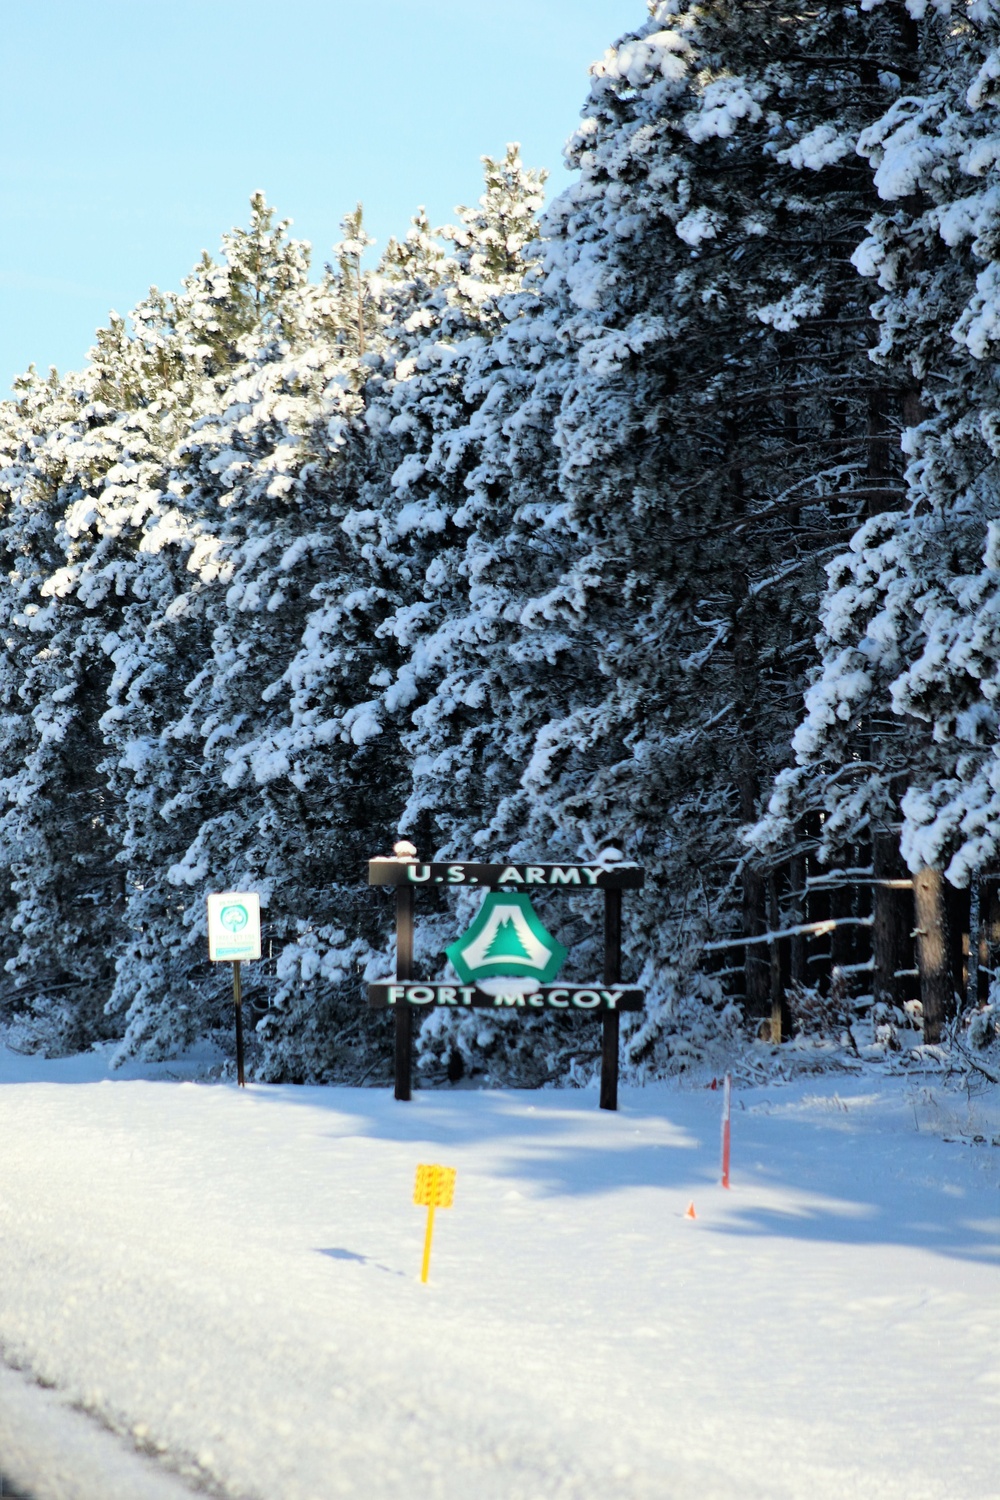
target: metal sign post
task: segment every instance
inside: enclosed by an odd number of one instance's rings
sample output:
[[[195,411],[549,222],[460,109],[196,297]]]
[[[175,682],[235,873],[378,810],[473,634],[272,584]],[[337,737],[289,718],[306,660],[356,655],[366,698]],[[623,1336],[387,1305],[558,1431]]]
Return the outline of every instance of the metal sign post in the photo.
[[[233,971],[233,996],[235,1019],[238,1085],[245,1088],[241,974],[241,961],[259,959],[261,955],[259,894],[229,892],[210,894],[207,898],[207,920],[210,962],[231,962]]]
[[[368,985],[369,1006],[395,1010],[395,1098],[405,1101],[411,1098],[412,1008],[432,1005],[515,1010],[521,1014],[541,1010],[588,1011],[602,1016],[601,1109],[616,1110],[619,1066],[620,1012],[643,1009],[644,991],[621,985],[622,889],[638,889],[644,884],[644,870],[624,861],[581,865],[512,865],[465,862],[421,864],[413,845],[404,840],[394,847],[394,857],[369,861],[369,885],[395,887],[397,960],[395,980]],[[566,892],[601,891],[604,896],[604,962],[602,983],[585,985],[552,982],[567,953],[545,929],[531,903],[531,894],[541,890]],[[425,983],[413,978],[414,894],[418,886],[483,889],[485,901],[469,929],[445,950],[459,978],[459,984]]]
[[[245,1087],[244,1058],[244,1046],[242,1016],[242,1003],[240,961],[236,959],[233,963],[233,991],[236,1027],[237,1071],[237,1079],[239,1087]]]

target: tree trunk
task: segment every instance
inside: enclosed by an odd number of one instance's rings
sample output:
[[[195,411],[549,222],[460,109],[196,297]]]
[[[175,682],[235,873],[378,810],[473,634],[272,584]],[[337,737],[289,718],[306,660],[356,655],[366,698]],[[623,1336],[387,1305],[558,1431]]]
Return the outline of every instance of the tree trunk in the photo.
[[[948,956],[952,978],[952,1002],[965,993],[967,978],[968,950],[970,927],[969,917],[970,893],[969,889],[959,889],[945,882],[943,888],[945,904],[947,928]]]
[[[782,973],[780,948],[778,940],[772,940],[768,946],[770,977],[771,1041],[779,1044],[788,1033],[788,1020],[786,1012],[785,995]],[[780,930],[780,912],[776,873],[772,870],[767,877],[768,907],[768,916],[771,932]]]
[[[910,878],[899,852],[897,835],[891,831],[877,831],[873,840],[873,872],[876,882],[900,881],[899,887],[876,883],[874,887],[872,940],[874,961],[873,996],[875,1001],[897,1006],[907,997],[900,973],[913,966],[911,927],[912,899],[910,892]]]
[[[745,951],[745,999],[748,1015],[755,1017],[770,1016],[771,970],[767,944],[758,943],[747,947]],[[742,878],[742,905],[743,931],[745,936],[755,936],[766,931],[766,881],[760,871],[747,867]]]
[[[966,1008],[971,1011],[977,1009],[979,1002],[979,977],[980,949],[982,925],[980,913],[981,895],[980,878],[978,874],[973,875],[970,884],[968,965],[967,969]]]
[[[923,1035],[925,1043],[937,1043],[941,1040],[942,1029],[950,1008],[952,978],[948,952],[945,900],[941,871],[927,866],[913,876],[917,961],[919,970],[923,1013]]]
[[[830,957],[831,976],[834,968],[844,969],[853,964],[856,958],[856,936],[859,928],[849,923],[847,925],[835,927],[830,937],[831,948]],[[830,916],[834,919],[850,918],[857,915],[854,909],[856,886],[845,884],[834,886],[830,889]]]
[[[755,1017],[769,1016],[771,1009],[771,964],[767,944],[759,943],[745,947],[745,1002],[748,1015]],[[748,863],[742,874],[742,922],[744,936],[751,937],[767,931],[767,882],[762,872]],[[740,753],[741,764],[737,776],[741,817],[744,822],[751,822],[758,814],[758,785],[755,768],[750,760],[747,745],[743,740]]]
[[[1000,890],[996,873],[980,876],[980,915],[981,925],[979,978],[983,999],[988,999],[997,980],[997,966],[1000,953]]]
[[[789,913],[790,925],[794,926],[803,924],[807,921],[806,882],[806,860],[804,852],[792,856],[789,868],[793,905]],[[800,933],[790,938],[790,979],[793,984],[805,985],[808,979],[806,935]]]
[[[759,816],[760,781],[757,754],[758,741],[755,700],[759,666],[754,614],[746,573],[736,567],[731,580],[732,635],[734,682],[734,714],[737,730],[734,776],[738,795],[741,821],[751,823]],[[766,944],[760,943],[745,948],[745,1002],[749,1016],[769,1018],[771,1009],[771,967]],[[766,932],[767,908],[766,878],[748,862],[742,874],[742,914],[744,936],[751,937]],[[744,507],[742,476],[736,469],[732,477],[732,508],[735,515],[742,514]],[[737,435],[734,428],[732,435],[734,447]]]
[[[868,495],[866,505],[868,515],[873,516],[898,507],[900,503],[898,484],[892,485],[894,466],[893,460],[898,449],[898,432],[893,421],[895,400],[888,390],[877,388],[868,393],[868,460],[867,471]]]

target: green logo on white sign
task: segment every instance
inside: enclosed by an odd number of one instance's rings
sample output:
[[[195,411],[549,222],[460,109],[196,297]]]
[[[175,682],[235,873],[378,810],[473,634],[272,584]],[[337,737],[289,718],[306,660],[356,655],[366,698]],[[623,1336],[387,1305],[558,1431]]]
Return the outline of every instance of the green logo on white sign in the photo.
[[[249,915],[246,907],[241,904],[232,904],[222,907],[219,915],[219,919],[224,927],[233,934],[240,932],[248,925]]]
[[[466,933],[444,950],[463,983],[470,984],[493,977],[526,977],[540,984],[553,980],[566,957],[566,949],[547,932],[526,894],[505,891],[488,893],[478,914]]]

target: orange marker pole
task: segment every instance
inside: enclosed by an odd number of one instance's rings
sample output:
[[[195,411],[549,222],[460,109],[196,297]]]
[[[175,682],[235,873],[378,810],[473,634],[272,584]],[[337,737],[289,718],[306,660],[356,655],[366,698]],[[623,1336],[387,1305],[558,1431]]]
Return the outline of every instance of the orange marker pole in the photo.
[[[724,1089],[722,1123],[722,1171],[721,1184],[723,1188],[729,1189],[730,1185],[731,1107],[731,1076],[728,1072],[725,1076]]]

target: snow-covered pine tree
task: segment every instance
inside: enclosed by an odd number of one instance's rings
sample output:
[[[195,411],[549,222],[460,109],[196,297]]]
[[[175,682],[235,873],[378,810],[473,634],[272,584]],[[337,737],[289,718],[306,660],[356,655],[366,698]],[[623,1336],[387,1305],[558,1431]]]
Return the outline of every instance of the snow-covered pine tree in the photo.
[[[94,857],[123,880],[123,900],[98,903],[105,927],[94,946],[104,964],[83,1042],[92,1038],[109,988],[109,961],[117,954],[117,979],[109,1010],[127,1025],[120,1053],[174,1051],[227,1014],[201,952],[203,886],[251,883],[271,895],[272,934],[284,945],[264,1032],[266,1076],[324,1076],[336,1062],[330,1019],[316,1002],[314,976],[350,993],[354,1022],[359,1016],[358,969],[374,950],[359,934],[364,925],[386,946],[359,879],[375,828],[389,838],[394,815],[386,784],[399,775],[400,755],[364,746],[388,673],[378,667],[396,638],[374,639],[369,609],[382,565],[359,542],[358,494],[382,478],[377,421],[359,442],[352,426],[364,380],[383,343],[371,316],[382,282],[360,270],[361,217],[346,223],[339,265],[317,288],[306,285],[308,255],[256,194],[249,228],[228,235],[218,264],[205,256],[177,297],[153,291],[128,322],[113,316],[77,389],[34,380],[19,409],[4,408],[8,483],[25,480],[22,433],[48,460],[7,516],[14,573],[10,607],[29,663],[10,690],[24,696],[26,679],[38,687],[37,740],[49,744],[54,704],[75,691],[60,651],[96,664],[101,678],[87,698],[88,744],[76,746],[75,770],[93,779],[104,811],[105,846],[87,831]],[[454,337],[497,316],[480,280],[491,275],[494,294],[518,280],[498,250],[497,213],[467,213],[441,309]],[[401,343],[427,344],[424,296],[442,286],[445,255],[428,247],[425,224],[386,268],[386,315]],[[329,598],[351,623],[318,664],[336,696],[339,741],[302,697],[312,689],[323,626],[305,617]],[[22,807],[30,756],[21,721],[9,719],[10,798]],[[19,917],[42,933],[45,878],[35,849]],[[29,845],[22,813],[9,821],[11,857]],[[65,451],[84,475],[75,489],[58,483]],[[54,858],[53,883],[64,881],[68,862]],[[20,972],[43,951],[21,947]],[[360,334],[377,334],[360,365]],[[53,808],[66,803],[50,769]],[[288,691],[295,697],[294,725],[286,716]],[[381,614],[401,604],[398,587]],[[295,740],[313,764],[304,772]],[[51,599],[45,611],[23,597]],[[405,560],[395,581],[412,577]]]
[[[303,776],[314,785],[328,774],[332,755],[350,755],[367,802],[367,849],[362,836],[357,851],[360,858],[392,845],[391,820],[398,820],[410,784],[403,737],[415,707],[432,692],[443,664],[424,644],[438,646],[437,627],[454,615],[453,599],[466,585],[461,571],[467,522],[463,519],[468,465],[464,452],[484,394],[466,385],[471,363],[502,323],[502,301],[517,290],[541,201],[541,176],[524,169],[515,145],[500,159],[485,158],[485,190],[477,208],[459,210],[459,224],[434,236],[421,212],[403,243],[390,244],[379,271],[386,322],[384,349],[369,361],[370,377],[365,388],[364,441],[349,448],[342,533],[355,550],[356,586],[347,590],[337,575],[317,586],[301,652],[285,676],[292,688],[292,741]],[[435,962],[444,939],[432,920],[418,927],[425,961]],[[417,820],[417,839],[427,831]],[[381,844],[370,842],[378,827]]]
[[[337,316],[344,290],[329,273],[318,288],[307,283],[308,246],[289,238],[287,221],[275,226],[272,212],[260,197],[253,200],[250,232],[235,231],[224,239],[219,288],[233,312],[231,354],[200,390],[197,413],[171,455],[168,486],[181,513],[196,519],[203,533],[187,562],[187,580],[153,628],[175,656],[169,692],[144,702],[148,674],[140,653],[120,675],[125,733],[156,751],[140,758],[127,798],[135,820],[131,847],[144,866],[132,914],[133,942],[121,960],[113,1005],[128,1015],[123,1051],[174,1049],[227,1017],[224,987],[204,962],[204,891],[247,886],[262,892],[272,940],[283,940],[297,910],[309,926],[318,920],[314,904],[301,900],[318,832],[291,779],[278,794],[262,798],[257,782],[276,778],[275,711],[266,706],[280,691],[281,670],[298,648],[309,589],[336,552],[336,528],[327,524],[328,504],[310,476],[348,422],[354,405],[356,355],[349,354]],[[271,772],[247,778],[250,761]],[[152,641],[153,671],[164,670]],[[182,649],[193,638],[199,642],[194,657]]]
[[[462,566],[465,596],[421,653],[446,662],[435,698],[416,710],[412,812],[434,813],[442,851],[483,841],[494,852],[592,857],[609,843],[650,867],[650,891],[632,919],[631,948],[644,956],[654,1011],[632,1039],[632,1056],[657,1061],[675,997],[691,992],[702,943],[741,926],[750,936],[766,925],[764,878],[739,862],[738,830],[786,753],[797,687],[804,675],[823,560],[874,502],[884,504],[891,479],[873,469],[869,424],[885,403],[884,382],[866,361],[867,298],[848,261],[875,195],[854,147],[859,132],[897,95],[910,44],[901,7],[870,14],[834,6],[657,4],[647,25],[619,43],[595,70],[590,99],[568,153],[579,179],[549,210],[534,289],[539,300],[488,348],[468,384],[488,390],[471,436],[479,446],[462,515],[473,520]],[[769,1006],[770,968],[751,948],[745,985],[752,1008]]]
[[[372,331],[378,332],[378,312],[377,279],[365,270],[362,264],[365,251],[376,242],[364,228],[362,203],[358,203],[354,211],[346,216],[342,223],[343,238],[334,247],[337,260],[337,272],[328,266],[328,277],[337,288],[338,321],[341,338],[360,361],[367,351]]]
[[[172,367],[163,336],[131,339],[124,320],[114,315],[91,352],[91,363],[81,376],[49,382],[47,407],[23,398],[11,409],[28,429],[21,437],[20,464],[8,470],[8,539],[20,531],[21,545],[12,547],[6,584],[13,611],[8,620],[8,661],[18,676],[16,696],[30,710],[8,770],[10,867],[20,906],[14,923],[23,935],[19,949],[7,962],[21,989],[34,990],[48,1008],[48,1046],[82,1046],[109,1031],[103,1010],[112,984],[116,951],[122,941],[127,875],[122,848],[123,826],[109,770],[104,720],[113,673],[111,654],[139,600],[155,610],[157,537],[176,529],[165,513],[160,487],[163,454],[171,436],[171,406],[184,383],[175,350]],[[155,292],[140,313],[148,331],[165,318],[168,302]],[[25,547],[25,525],[35,544]]]
[[[908,387],[903,447],[908,458],[906,507],[871,518],[852,540],[850,551],[832,564],[821,616],[821,669],[806,698],[806,715],[793,740],[798,764],[779,777],[759,840],[775,839],[806,806],[822,810],[824,850],[830,854],[854,837],[901,829],[902,852],[914,875],[926,1038],[936,1041],[952,997],[941,877],[963,887],[975,871],[997,860],[997,633],[998,409],[994,378],[997,161],[1000,154],[997,83],[1000,16],[994,4],[943,2],[920,8],[919,76],[859,141],[883,203],[854,259],[861,274],[877,280],[879,340],[871,356],[895,383]]]
[[[123,663],[152,620],[160,623],[173,594],[164,590],[162,556],[190,544],[189,528],[160,489],[165,454],[192,419],[195,395],[204,377],[227,369],[265,294],[259,271],[269,223],[256,201],[245,254],[222,271],[206,257],[180,299],[153,290],[128,323],[114,314],[99,335],[83,375],[41,383],[31,377],[20,383],[19,400],[5,407],[5,432],[12,435],[5,472],[8,565],[4,603],[7,624],[8,704],[21,709],[4,755],[7,796],[5,848],[17,906],[13,921],[21,943],[7,963],[21,994],[48,1008],[48,1045],[83,1045],[107,1030],[103,1014],[124,929],[130,832],[115,755],[124,748],[109,730],[105,710],[117,722]],[[135,739],[124,746],[125,764],[135,776],[146,759],[146,743]],[[174,678],[162,660],[142,686],[153,695]]]
[[[96,727],[102,705],[100,652],[93,658],[77,611],[67,611],[60,601],[67,547],[75,548],[74,532],[85,530],[93,493],[121,450],[86,382],[41,380],[31,371],[17,383],[15,400],[4,407],[2,472],[4,577],[0,597],[3,625],[3,738],[0,752],[4,804],[0,816],[0,859],[5,889],[3,1014],[21,1011],[28,1022],[27,1045],[49,1044],[59,1051],[86,1044],[100,1029],[101,1012],[111,975],[112,912],[120,905],[114,858],[116,848],[96,767],[100,757]]]
[[[36,747],[22,745],[8,782],[15,862],[19,847],[27,867],[14,886],[23,893],[17,923],[27,936],[10,962],[22,986],[38,988],[36,969],[83,967],[85,972],[59,980],[60,997],[47,1022],[47,1046],[83,1045],[109,1031],[104,1011],[114,980],[115,959],[127,945],[129,898],[147,884],[128,804],[129,791],[147,781],[154,739],[127,730],[128,707],[150,719],[162,710],[178,664],[163,656],[169,607],[180,588],[172,576],[184,563],[198,532],[165,494],[165,454],[190,422],[200,384],[207,372],[230,364],[222,344],[219,272],[206,260],[180,299],[153,291],[132,315],[133,334],[117,314],[98,334],[87,370],[63,383],[61,406],[31,412],[36,463],[26,491],[13,494],[8,517],[15,526],[30,505],[32,532],[45,540],[45,562],[26,577],[27,547],[15,551],[7,581],[21,604],[11,623],[21,631],[18,696],[32,705],[31,721],[39,732]],[[83,878],[88,886],[85,905],[67,896]],[[85,957],[97,971],[88,981]]]

